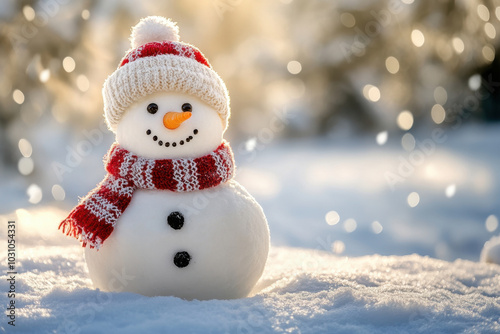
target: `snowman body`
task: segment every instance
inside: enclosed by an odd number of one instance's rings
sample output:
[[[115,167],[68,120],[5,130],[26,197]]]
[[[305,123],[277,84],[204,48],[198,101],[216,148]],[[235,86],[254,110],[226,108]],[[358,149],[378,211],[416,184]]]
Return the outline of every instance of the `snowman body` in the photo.
[[[98,252],[92,249],[86,249],[86,259],[90,276],[96,288],[106,291],[128,291],[150,296],[171,295],[187,299],[240,298],[248,295],[262,273],[267,258],[269,243],[269,233],[266,220],[261,207],[244,188],[235,181],[230,181],[214,188],[191,192],[177,193],[161,190],[136,190],[129,206],[119,219],[113,233]],[[176,255],[184,252],[190,255],[189,263],[182,263],[183,267],[178,267],[174,262]]]

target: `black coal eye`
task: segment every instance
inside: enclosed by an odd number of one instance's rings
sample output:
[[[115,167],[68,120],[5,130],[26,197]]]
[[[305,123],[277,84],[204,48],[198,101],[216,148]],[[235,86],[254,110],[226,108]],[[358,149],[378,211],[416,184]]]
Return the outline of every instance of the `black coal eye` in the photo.
[[[150,103],[147,107],[147,111],[152,114],[155,114],[158,110],[158,105],[155,103]]]
[[[184,103],[182,106],[182,111],[185,112],[191,112],[192,110],[192,105],[189,103]]]

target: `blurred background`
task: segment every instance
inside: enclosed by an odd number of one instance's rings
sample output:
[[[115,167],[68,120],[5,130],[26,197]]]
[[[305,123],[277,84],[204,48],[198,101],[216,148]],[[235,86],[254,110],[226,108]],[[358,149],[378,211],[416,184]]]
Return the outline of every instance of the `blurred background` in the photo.
[[[38,209],[57,213],[49,219],[60,220],[104,175],[102,158],[115,138],[103,123],[102,84],[129,48],[130,28],[147,15],[163,15],[179,23],[181,40],[198,46],[227,84],[231,97],[232,115],[226,137],[231,141],[239,168],[237,178],[260,201],[269,219],[273,245],[315,248],[346,256],[417,253],[449,260],[460,258],[477,260],[484,241],[497,234],[500,211],[500,76],[499,67],[500,1],[460,0],[415,1],[411,0],[333,1],[318,0],[100,1],[71,1],[61,0],[20,1],[8,0],[0,2],[0,214],[7,218],[36,221]],[[41,220],[38,227],[41,231],[58,225]]]

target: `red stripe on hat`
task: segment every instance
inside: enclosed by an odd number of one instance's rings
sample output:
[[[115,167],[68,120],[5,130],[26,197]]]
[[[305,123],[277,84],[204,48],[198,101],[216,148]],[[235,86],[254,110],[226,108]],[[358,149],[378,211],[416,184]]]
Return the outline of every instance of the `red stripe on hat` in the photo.
[[[210,68],[211,67],[204,55],[195,47],[186,43],[167,41],[162,42],[151,42],[143,45],[127,53],[127,54],[122,60],[119,67],[123,66],[140,58],[151,57],[161,55],[173,55],[185,57],[193,59],[202,64]]]

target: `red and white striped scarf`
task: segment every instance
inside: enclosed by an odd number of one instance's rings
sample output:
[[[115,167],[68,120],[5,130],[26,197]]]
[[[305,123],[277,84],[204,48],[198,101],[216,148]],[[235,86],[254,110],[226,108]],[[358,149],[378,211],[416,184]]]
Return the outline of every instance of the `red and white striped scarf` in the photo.
[[[158,160],[139,157],[122,148],[115,142],[105,158],[105,167],[108,173],[102,182],[85,197],[80,202],[62,222],[59,227],[66,234],[79,239],[84,247],[88,244],[92,248],[99,248],[112,232],[118,219],[128,206],[136,189],[151,189],[168,190],[176,192],[186,192],[204,189],[216,186],[231,179],[234,172],[234,162],[232,150],[227,142],[223,141],[217,149],[209,154],[195,159],[166,159]]]

